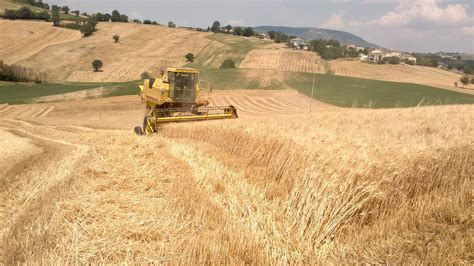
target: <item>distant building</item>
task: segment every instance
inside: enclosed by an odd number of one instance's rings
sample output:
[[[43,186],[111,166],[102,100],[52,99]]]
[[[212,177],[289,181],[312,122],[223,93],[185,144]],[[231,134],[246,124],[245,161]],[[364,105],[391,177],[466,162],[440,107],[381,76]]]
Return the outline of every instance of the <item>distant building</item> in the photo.
[[[371,51],[368,56],[368,60],[376,62],[381,61],[385,58],[385,52],[376,49]]]
[[[290,40],[290,43],[295,47],[299,49],[303,48],[303,50],[306,45],[307,45],[306,41],[300,38],[294,38]]]

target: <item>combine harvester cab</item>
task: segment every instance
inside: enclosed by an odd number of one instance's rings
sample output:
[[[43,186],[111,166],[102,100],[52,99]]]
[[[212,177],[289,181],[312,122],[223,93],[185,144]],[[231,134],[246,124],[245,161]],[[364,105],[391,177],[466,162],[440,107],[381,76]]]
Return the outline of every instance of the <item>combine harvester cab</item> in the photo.
[[[160,125],[165,123],[194,121],[223,119],[238,118],[237,111],[234,106],[209,106],[212,89],[207,81],[203,80],[199,81],[199,73],[197,70],[188,68],[167,68],[165,72],[159,78],[153,79],[145,79],[143,85],[139,86],[142,100],[146,107],[146,111],[142,128],[138,126],[134,130],[137,135],[149,135],[157,132]]]

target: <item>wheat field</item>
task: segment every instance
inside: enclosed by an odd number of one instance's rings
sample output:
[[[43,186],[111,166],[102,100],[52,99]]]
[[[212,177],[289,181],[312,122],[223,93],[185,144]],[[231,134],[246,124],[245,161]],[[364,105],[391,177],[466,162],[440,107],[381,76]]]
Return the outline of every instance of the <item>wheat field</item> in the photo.
[[[248,103],[240,102],[249,108],[242,112],[239,119],[165,125],[159,134],[151,137],[133,136],[129,121],[143,119],[139,100],[128,97],[71,102],[75,109],[59,103],[33,105],[35,112],[53,107],[47,114],[31,119],[11,114],[0,119],[1,154],[14,154],[15,160],[1,168],[4,172],[0,190],[2,218],[0,236],[4,264],[71,263],[261,264],[420,263],[453,264],[472,264],[472,185],[474,149],[473,106],[465,105],[378,110],[319,108],[310,113],[303,109],[288,114],[285,109],[277,109],[284,97],[294,104],[306,102],[289,92],[259,99],[274,103],[273,113],[265,115]],[[229,99],[223,93],[212,100],[223,104]],[[4,143],[18,143],[16,150]],[[0,157],[6,163],[9,157]]]

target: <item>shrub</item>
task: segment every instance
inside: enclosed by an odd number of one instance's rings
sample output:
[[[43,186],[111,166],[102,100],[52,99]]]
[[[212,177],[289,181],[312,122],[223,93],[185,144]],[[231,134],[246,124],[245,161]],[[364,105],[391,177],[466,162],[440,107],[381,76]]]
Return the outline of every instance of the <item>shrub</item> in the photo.
[[[151,74],[150,76],[149,72],[146,71],[141,74],[141,78],[142,80],[149,79],[151,78]]]
[[[468,66],[469,67],[465,67],[463,71],[464,74],[470,75],[474,74],[474,71]]]
[[[145,20],[144,19],[143,24],[152,24],[151,20]]]
[[[85,36],[84,37],[90,36],[95,30],[95,25],[88,21],[89,22],[84,23],[80,28],[81,33]]]
[[[117,43],[118,43],[118,42],[120,38],[120,36],[118,35],[114,35],[113,38],[114,42]]]
[[[27,7],[22,7],[16,11],[16,17],[22,19],[31,19],[35,18],[35,14],[32,10]]]
[[[97,59],[93,61],[92,64],[93,67],[95,72],[98,72],[100,69],[101,68],[103,67],[103,62],[101,60]]]
[[[192,53],[187,53],[185,57],[188,62],[194,62],[194,54]]]
[[[173,28],[175,28],[176,27],[176,23],[175,25],[171,20],[169,23],[168,21],[168,27]]]
[[[220,66],[221,69],[236,68],[235,62],[231,59],[228,59],[224,60],[222,64]]]
[[[253,36],[254,33],[253,28],[249,27],[248,27],[244,29],[242,33],[242,35],[248,37]]]
[[[80,30],[81,28],[81,26],[77,23],[67,23],[62,26],[65,28],[77,30]]]
[[[472,78],[471,79],[471,84],[474,84],[474,77]]]
[[[400,62],[400,58],[395,56],[391,56],[393,57],[390,57],[386,59],[389,64],[399,64]]]
[[[233,34],[236,35],[241,36],[243,32],[243,29],[240,27],[235,27],[233,31]]]
[[[465,75],[461,77],[460,80],[460,81],[464,86],[469,84],[470,82],[470,80],[468,76],[466,75]]]
[[[3,16],[4,18],[11,19],[16,19],[16,11],[14,10],[9,9],[5,9]]]
[[[158,25],[158,22],[156,21],[154,21],[150,24],[154,25]]]

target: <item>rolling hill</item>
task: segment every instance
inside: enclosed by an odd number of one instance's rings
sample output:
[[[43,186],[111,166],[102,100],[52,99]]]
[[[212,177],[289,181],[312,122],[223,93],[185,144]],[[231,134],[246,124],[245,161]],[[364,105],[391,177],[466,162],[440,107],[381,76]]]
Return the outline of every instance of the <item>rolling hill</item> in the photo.
[[[342,31],[332,30],[319,28],[303,27],[297,27],[275,26],[258,26],[253,29],[258,32],[278,31],[284,33],[288,35],[294,35],[307,40],[320,39],[334,39],[339,41],[343,44],[353,44],[357,46],[376,48],[380,47],[375,44],[368,42],[360,37],[350,33]]]

